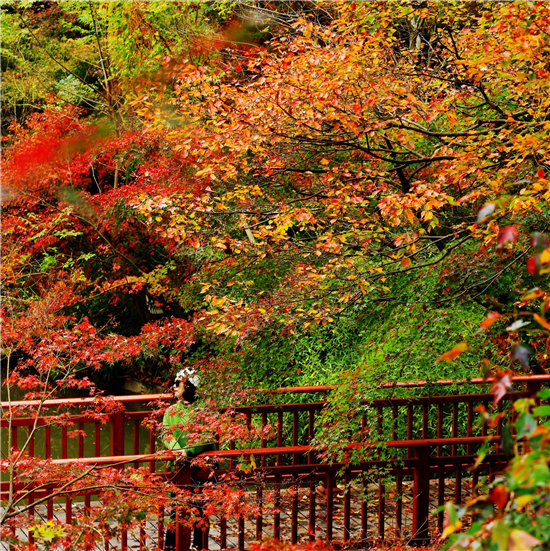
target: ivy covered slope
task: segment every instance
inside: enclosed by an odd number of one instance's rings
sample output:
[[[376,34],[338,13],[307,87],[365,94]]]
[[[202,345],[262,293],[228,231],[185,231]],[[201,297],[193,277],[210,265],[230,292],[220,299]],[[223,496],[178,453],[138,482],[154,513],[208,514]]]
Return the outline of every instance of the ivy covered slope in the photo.
[[[52,372],[77,384],[86,376],[103,385],[122,375],[162,384],[174,370],[190,364],[200,367],[213,390],[257,387],[361,381],[369,392],[384,381],[478,376],[482,358],[491,357],[492,368],[506,365],[511,350],[518,359],[517,370],[541,372],[547,368],[547,327],[543,324],[512,324],[521,313],[525,294],[538,285],[533,301],[543,300],[550,257],[547,238],[549,189],[548,174],[550,8],[545,3],[479,3],[337,2],[300,12],[298,3],[280,3],[261,26],[240,3],[143,3],[128,12],[126,3],[54,3],[5,6],[10,52],[8,74],[30,68],[50,76],[29,115],[18,107],[28,100],[10,91],[12,123],[4,138],[3,232],[5,355],[10,361],[12,380],[37,389]],[[77,63],[77,44],[93,53]],[[76,80],[67,97],[68,78]],[[544,302],[540,317],[546,323]]]

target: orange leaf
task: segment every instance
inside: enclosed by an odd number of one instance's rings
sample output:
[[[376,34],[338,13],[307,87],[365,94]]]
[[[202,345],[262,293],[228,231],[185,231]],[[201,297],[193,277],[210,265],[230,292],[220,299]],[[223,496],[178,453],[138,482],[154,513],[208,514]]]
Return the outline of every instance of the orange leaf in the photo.
[[[468,349],[468,342],[461,342],[456,345],[450,350],[445,353],[438,358],[437,362],[446,361],[450,361],[464,352]]]
[[[505,506],[508,499],[508,493],[505,487],[501,485],[491,488],[490,495],[490,499],[500,508]]]
[[[480,323],[481,327],[485,329],[489,327],[494,323],[500,318],[500,314],[497,312],[492,312]]]
[[[538,314],[533,314],[534,319],[543,327],[548,330],[550,330],[550,323],[543,317]]]

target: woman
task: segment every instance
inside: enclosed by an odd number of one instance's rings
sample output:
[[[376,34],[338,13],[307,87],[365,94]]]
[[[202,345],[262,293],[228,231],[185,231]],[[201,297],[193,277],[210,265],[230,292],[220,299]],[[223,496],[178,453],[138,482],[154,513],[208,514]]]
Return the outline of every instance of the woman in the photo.
[[[189,424],[193,416],[193,404],[198,400],[197,391],[198,377],[186,370],[181,370],[176,375],[173,390],[177,403],[167,409],[164,415],[163,422],[164,431],[163,440],[166,448],[174,452],[177,457],[176,468],[180,468],[198,454],[214,449],[209,443],[195,443],[188,445],[189,438],[186,433],[185,426]],[[203,508],[201,503],[202,483],[196,476],[200,468],[191,465],[191,488],[200,490],[195,494],[199,501],[195,506],[201,517]],[[193,529],[192,547],[196,549],[203,549],[203,530],[207,533],[207,528],[202,528],[196,523]],[[176,541],[175,530],[171,529],[166,531],[165,550],[174,551]],[[171,511],[170,518],[174,522],[176,518],[175,506]]]

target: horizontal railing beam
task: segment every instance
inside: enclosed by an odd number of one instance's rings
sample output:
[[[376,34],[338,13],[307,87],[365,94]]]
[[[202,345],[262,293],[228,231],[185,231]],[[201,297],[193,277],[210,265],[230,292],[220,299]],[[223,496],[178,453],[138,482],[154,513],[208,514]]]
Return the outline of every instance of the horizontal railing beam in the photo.
[[[1,401],[1,408],[23,407],[74,406],[98,403],[105,399],[123,403],[168,400],[173,398],[172,394],[165,393],[163,394],[133,395],[102,397],[90,397],[62,399],[19,401]],[[412,388],[437,385],[449,386],[455,384],[461,385],[466,384],[490,384],[498,379],[494,376],[486,379],[481,376],[469,379],[441,379],[433,381],[422,380],[410,381],[387,382],[379,384],[379,388]],[[315,386],[282,387],[274,390],[258,389],[258,392],[269,394],[300,393],[311,393],[326,392],[337,388],[341,385],[323,385]],[[548,375],[521,375],[513,376],[513,382],[522,383],[550,382],[550,374]]]
[[[112,402],[112,401],[124,403],[139,402],[148,402],[162,400],[168,400],[173,399],[173,394],[150,394],[146,395],[129,395],[101,397],[87,397],[63,399],[36,400],[20,401],[1,401],[1,408],[31,407],[68,406],[72,407],[74,406],[98,404],[104,402]]]

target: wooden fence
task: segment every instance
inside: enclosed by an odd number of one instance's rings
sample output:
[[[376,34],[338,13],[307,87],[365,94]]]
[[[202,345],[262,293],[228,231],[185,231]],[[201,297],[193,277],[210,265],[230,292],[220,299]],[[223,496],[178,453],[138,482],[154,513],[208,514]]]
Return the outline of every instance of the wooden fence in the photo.
[[[380,434],[388,437],[381,448],[368,443],[369,435],[361,430],[350,436],[346,451],[373,449],[354,464],[321,462],[312,442],[320,423],[325,401],[237,407],[230,414],[241,415],[248,427],[274,427],[271,437],[263,430],[255,448],[243,448],[234,440],[227,449],[219,449],[202,455],[216,457],[219,462],[213,473],[204,472],[192,475],[218,485],[229,474],[233,475],[232,485],[242,488],[243,511],[248,513],[232,517],[213,515],[209,518],[210,530],[204,533],[203,545],[205,549],[247,548],[250,543],[267,536],[292,542],[322,539],[339,546],[357,546],[384,540],[402,539],[412,544],[426,544],[443,530],[443,514],[431,514],[449,498],[458,503],[473,494],[481,476],[494,477],[507,463],[499,446],[502,424],[489,435],[486,427],[474,429],[475,408],[492,404],[492,393],[375,400],[361,407],[359,425],[365,430],[374,423]],[[170,399],[169,395],[114,397],[116,404],[107,415],[66,413],[63,427],[54,426],[55,415],[33,416],[2,416],[1,427],[10,430],[14,447],[27,441],[29,455],[50,459],[55,463],[80,463],[84,465],[145,464],[162,479],[175,481],[182,489],[190,486],[191,472],[188,464],[174,472],[167,470],[166,461],[174,458],[170,452],[157,453],[155,427],[144,428],[143,423],[151,414],[150,410],[128,411],[125,406],[133,402],[144,403]],[[159,509],[155,525],[143,528],[131,537],[122,530],[119,538],[111,543],[111,548],[129,549],[132,538],[136,547],[150,546],[162,548],[166,511]],[[50,499],[43,508],[30,509],[30,513],[71,523],[75,497]],[[48,409],[62,405],[90,407],[94,403],[91,398],[59,401],[1,403],[6,413],[28,408]],[[532,396],[542,381],[550,381],[550,375],[514,379],[529,386],[526,390],[510,393],[498,404],[501,411],[519,397]],[[177,531],[177,551],[187,551],[190,546],[190,529],[181,525]],[[329,387],[299,387],[277,391],[284,395],[328,392]],[[495,442],[495,449],[474,469],[478,449],[489,438]],[[83,498],[83,507],[93,507],[93,494],[87,493]],[[69,432],[78,428],[77,445],[70,446]],[[29,503],[48,495],[46,490],[29,495]],[[36,445],[36,427],[42,427],[41,450]],[[0,488],[2,499],[6,498],[7,482],[3,481]],[[422,386],[419,382],[398,385]],[[29,485],[15,490],[28,491]]]

